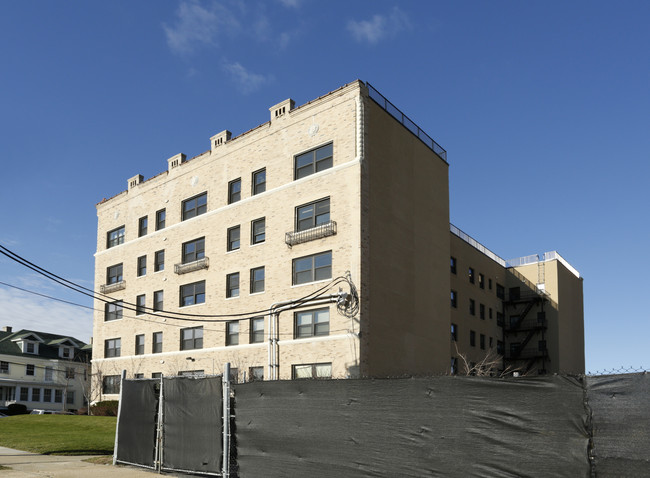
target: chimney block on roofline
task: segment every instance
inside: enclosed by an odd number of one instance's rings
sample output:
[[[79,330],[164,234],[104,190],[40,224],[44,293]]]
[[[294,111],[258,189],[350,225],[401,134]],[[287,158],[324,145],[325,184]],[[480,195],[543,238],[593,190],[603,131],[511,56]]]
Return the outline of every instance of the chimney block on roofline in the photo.
[[[139,184],[143,181],[143,175],[139,174],[128,179],[128,190],[130,190]]]
[[[225,144],[231,139],[232,134],[229,130],[225,130],[215,135],[210,138],[211,144],[211,150],[212,152],[217,148]]]
[[[172,157],[167,160],[168,164],[168,172],[184,163],[186,159],[186,155],[182,153],[179,153]]]
[[[269,108],[271,119],[270,117],[271,122],[279,118],[293,110],[295,106],[295,101],[290,98]]]

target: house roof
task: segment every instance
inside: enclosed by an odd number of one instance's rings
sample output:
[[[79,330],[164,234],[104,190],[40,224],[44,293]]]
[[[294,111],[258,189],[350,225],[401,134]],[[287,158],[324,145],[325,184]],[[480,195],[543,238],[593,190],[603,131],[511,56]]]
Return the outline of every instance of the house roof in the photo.
[[[15,332],[0,331],[0,355],[27,356],[36,356],[48,359],[59,359],[59,346],[64,345],[68,345],[74,347],[76,351],[90,352],[91,346],[73,337],[65,336],[30,330],[23,329]],[[39,342],[38,354],[24,354],[19,343],[25,339]]]

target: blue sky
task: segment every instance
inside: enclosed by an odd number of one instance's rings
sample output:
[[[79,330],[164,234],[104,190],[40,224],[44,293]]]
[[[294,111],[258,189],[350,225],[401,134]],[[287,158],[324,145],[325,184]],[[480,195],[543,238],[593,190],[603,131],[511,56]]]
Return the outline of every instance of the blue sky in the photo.
[[[371,83],[449,152],[451,221],[505,259],[556,250],[584,276],[585,330],[587,369],[592,371],[629,366],[650,368],[647,343],[650,332],[649,310],[644,300],[649,269],[650,225],[648,221],[650,162],[650,3],[643,1],[610,2],[594,1],[466,1],[462,2],[269,0],[265,1],[158,1],[38,1],[2,2],[0,20],[0,202],[0,244],[59,275],[92,288],[96,229],[95,203],[126,189],[126,179],[138,173],[150,177],[166,169],[166,159],[182,151],[190,157],[209,149],[209,136],[228,128],[235,136],[268,120],[268,107],[290,97],[299,105],[358,78]],[[70,334],[87,341],[92,333],[92,312],[34,296],[0,284],[0,325]],[[39,277],[0,256],[0,282],[91,306],[90,300]]]

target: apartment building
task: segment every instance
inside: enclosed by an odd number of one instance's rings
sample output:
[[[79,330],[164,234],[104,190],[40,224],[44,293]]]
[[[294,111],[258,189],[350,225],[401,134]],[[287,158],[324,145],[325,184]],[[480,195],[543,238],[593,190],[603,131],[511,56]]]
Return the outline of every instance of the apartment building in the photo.
[[[496,296],[496,285],[515,288],[505,275],[510,268],[493,260],[450,231],[449,214],[448,166],[445,150],[370,85],[357,80],[297,108],[291,98],[269,108],[271,120],[234,138],[227,129],[211,137],[209,150],[188,160],[182,153],[167,159],[167,170],[145,181],[140,174],[127,180],[127,190],[97,204],[98,228],[95,274],[96,289],[103,295],[95,301],[93,369],[104,377],[104,393],[117,393],[121,370],[134,377],[156,377],[161,375],[221,373],[223,364],[229,361],[238,380],[325,377],[393,376],[453,372],[457,350],[478,361],[482,333],[486,337],[485,350],[504,341],[503,350],[509,349],[504,326],[497,325],[496,310],[507,315],[505,296]],[[473,296],[477,309],[493,310],[493,321],[480,322],[470,330],[472,315],[462,316],[448,296],[455,289],[458,301],[468,301],[474,290],[460,281],[459,266],[472,267],[494,285],[494,297]],[[584,355],[581,309],[564,316],[576,329],[566,343]],[[478,334],[477,348],[464,339],[450,340],[450,326]],[[547,288],[542,302],[559,298]],[[458,261],[456,275],[449,269],[452,255]],[[552,356],[560,368],[567,355]],[[533,267],[532,263],[522,266],[522,277]],[[537,297],[542,293],[536,282],[532,291]],[[519,340],[521,350],[533,342]],[[511,360],[525,357],[520,351]]]
[[[0,332],[0,408],[5,408],[14,403],[24,404],[29,410],[36,409],[43,409],[59,411],[75,411],[86,405],[86,397],[89,386],[90,360],[90,346],[72,337],[24,329],[14,332],[10,326],[5,326]]]

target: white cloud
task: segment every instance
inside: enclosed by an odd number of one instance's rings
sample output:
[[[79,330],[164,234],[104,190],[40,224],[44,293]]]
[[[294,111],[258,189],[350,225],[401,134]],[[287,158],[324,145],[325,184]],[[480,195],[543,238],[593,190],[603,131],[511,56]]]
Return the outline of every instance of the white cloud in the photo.
[[[191,53],[198,47],[208,45],[216,45],[218,35],[225,31],[239,30],[240,24],[228,9],[215,2],[211,3],[209,7],[205,7],[196,0],[185,0],[180,3],[177,13],[177,23],[173,26],[163,25],[168,45],[173,52],[183,55]]]
[[[370,20],[366,20],[356,21],[352,20],[348,22],[347,29],[350,31],[357,41],[375,44],[387,37],[392,37],[402,31],[410,29],[411,25],[407,14],[395,6],[388,15],[375,14]]]
[[[224,63],[224,68],[231,76],[236,83],[239,90],[245,94],[251,93],[261,87],[265,83],[271,79],[263,75],[250,72],[238,62],[234,63]]]

